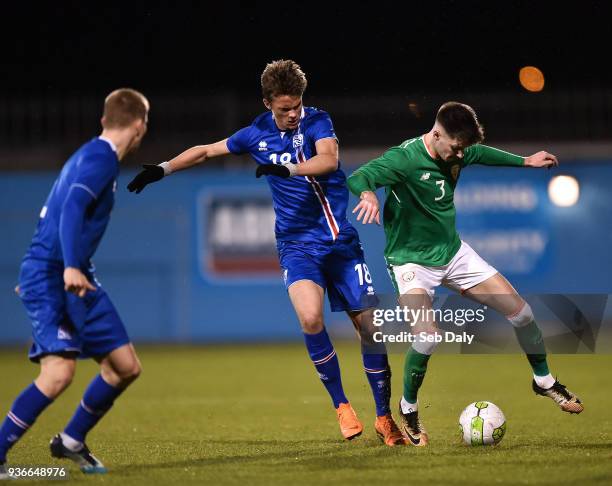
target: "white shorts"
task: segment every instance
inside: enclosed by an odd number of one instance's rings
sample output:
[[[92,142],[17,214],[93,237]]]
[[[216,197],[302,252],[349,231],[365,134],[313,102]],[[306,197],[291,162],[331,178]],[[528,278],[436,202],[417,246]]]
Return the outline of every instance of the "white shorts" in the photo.
[[[394,279],[400,295],[404,294],[413,289],[418,288],[426,290],[432,299],[436,288],[441,285],[456,291],[463,292],[486,280],[496,274],[497,270],[485,261],[466,243],[462,241],[459,250],[449,263],[443,266],[427,266],[411,263],[398,266],[389,265],[389,272]]]

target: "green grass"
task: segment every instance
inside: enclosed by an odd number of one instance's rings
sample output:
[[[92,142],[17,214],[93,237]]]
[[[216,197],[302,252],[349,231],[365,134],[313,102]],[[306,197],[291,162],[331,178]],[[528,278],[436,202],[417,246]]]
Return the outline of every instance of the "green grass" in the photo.
[[[487,356],[441,355],[433,357],[421,394],[421,417],[430,434],[431,443],[428,448],[386,448],[379,443],[373,430],[374,411],[368,385],[363,373],[356,343],[344,343],[338,346],[346,393],[366,426],[363,436],[351,442],[342,442],[331,403],[315,374],[305,351],[301,345],[174,347],[139,347],[144,374],[118,401],[112,411],[90,435],[88,444],[109,468],[109,475],[93,477],[84,476],[69,463],[56,462],[48,456],[48,439],[63,428],[95,370],[94,363],[82,362],[72,387],[52,405],[10,453],[9,463],[24,465],[68,465],[71,471],[70,484],[147,484],[153,486],[188,484],[382,484],[612,484],[611,387],[609,376],[612,365],[611,355],[552,356],[553,372],[580,395],[587,408],[579,417],[562,413],[550,400],[535,396],[530,389],[530,376],[525,357],[510,355]],[[472,448],[458,444],[457,419],[464,406],[478,399],[495,402],[505,413],[509,430],[498,447]],[[16,395],[36,375],[37,367],[27,364],[24,351],[0,350],[0,410],[7,410]],[[401,393],[403,356],[391,355],[394,374],[393,410]]]

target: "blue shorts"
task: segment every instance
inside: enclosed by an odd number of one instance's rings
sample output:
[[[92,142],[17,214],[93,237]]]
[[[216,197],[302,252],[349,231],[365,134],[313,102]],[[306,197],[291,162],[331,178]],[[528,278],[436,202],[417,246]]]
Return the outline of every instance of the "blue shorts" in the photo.
[[[287,289],[294,283],[300,280],[311,280],[328,292],[328,297],[332,311],[359,311],[376,306],[378,302],[359,238],[355,236],[345,241],[337,241],[332,244],[325,244],[297,241],[278,241],[277,246],[283,278]]]
[[[90,291],[82,298],[64,290],[63,269],[56,268],[30,260],[25,260],[21,267],[19,282],[19,294],[32,323],[32,332],[33,342],[29,354],[30,361],[38,362],[43,355],[54,354],[75,353],[81,358],[106,356],[112,351],[130,342],[125,328],[116,310],[105,291],[97,283],[92,275],[87,275],[89,280],[96,283],[97,291]]]

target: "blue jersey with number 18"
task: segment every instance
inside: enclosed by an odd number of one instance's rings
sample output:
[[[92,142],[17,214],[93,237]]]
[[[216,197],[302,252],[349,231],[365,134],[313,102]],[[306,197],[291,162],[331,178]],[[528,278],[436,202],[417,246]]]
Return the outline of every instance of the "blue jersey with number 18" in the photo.
[[[287,178],[267,176],[268,183],[271,189],[276,217],[275,233],[278,241],[307,241],[321,243],[328,243],[338,240],[346,240],[358,234],[346,217],[348,194],[345,176],[338,163],[338,170],[322,176],[298,176]],[[249,153],[258,164],[267,164],[302,163],[316,155],[315,142],[325,138],[332,138],[337,140],[330,116],[326,112],[306,106],[302,111],[300,122],[295,130],[281,131],[277,126],[271,112],[267,112],[257,117],[251,125],[240,130],[231,136],[227,142],[228,149],[235,154]]]

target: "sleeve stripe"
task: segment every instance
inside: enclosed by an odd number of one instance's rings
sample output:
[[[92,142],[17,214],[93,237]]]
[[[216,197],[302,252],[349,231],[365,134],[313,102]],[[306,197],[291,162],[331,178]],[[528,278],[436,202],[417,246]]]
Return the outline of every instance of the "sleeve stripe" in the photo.
[[[338,137],[334,135],[329,135],[327,136],[323,136],[315,140],[315,143],[320,140],[329,139],[334,139],[338,144],[339,142]]]
[[[95,193],[87,186],[83,184],[79,183],[74,183],[69,187],[72,189],[74,187],[80,188],[84,190],[90,194],[96,201],[97,199],[97,197]]]
[[[492,147],[487,145],[481,144],[483,147],[487,147],[488,148],[504,154],[517,157],[526,158],[524,157],[504,150],[498,149],[500,148]]]

